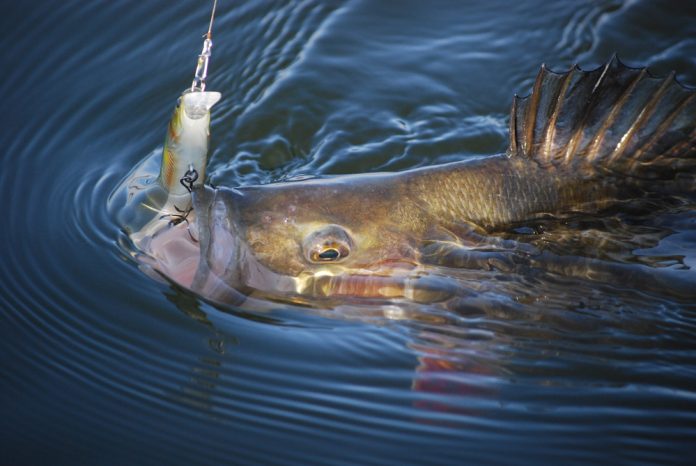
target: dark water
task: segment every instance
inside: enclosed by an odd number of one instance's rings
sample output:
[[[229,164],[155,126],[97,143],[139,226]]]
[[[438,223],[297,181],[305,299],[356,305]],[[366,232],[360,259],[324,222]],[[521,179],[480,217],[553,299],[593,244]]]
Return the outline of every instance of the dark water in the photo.
[[[621,277],[516,276],[506,293],[482,292],[488,312],[457,313],[427,307],[377,306],[360,313],[342,308],[310,311],[283,307],[264,313],[216,308],[140,273],[107,206],[109,195],[134,164],[161,148],[173,101],[190,82],[208,15],[208,2],[65,2],[4,2],[2,16],[2,126],[0,262],[0,463],[10,465],[59,464],[446,464],[515,463],[690,464],[696,439],[696,304],[691,293],[676,293],[658,279],[666,270],[676,282],[696,284],[696,208],[684,203],[655,216],[614,215],[600,219],[581,219],[546,237],[537,235],[528,240],[558,253],[578,247],[608,262],[656,275],[651,287]],[[689,2],[621,1],[572,2],[220,1],[209,87],[225,96],[213,113],[211,182],[221,185],[264,183],[290,176],[399,170],[499,152],[506,146],[508,108],[513,92],[526,93],[541,62],[562,70],[575,61],[590,69],[616,52],[631,65],[648,64],[657,75],[675,69],[682,82],[696,84],[696,9]],[[483,284],[507,279],[482,273],[476,278]]]

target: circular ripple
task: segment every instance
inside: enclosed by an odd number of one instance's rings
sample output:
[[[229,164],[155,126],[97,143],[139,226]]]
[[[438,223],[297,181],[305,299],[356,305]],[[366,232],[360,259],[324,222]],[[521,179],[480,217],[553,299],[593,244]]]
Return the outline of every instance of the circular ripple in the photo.
[[[609,451],[640,462],[669,463],[688,457],[694,416],[693,388],[696,315],[693,303],[652,288],[552,274],[517,276],[497,272],[437,271],[479,293],[453,310],[396,303],[377,308],[298,309],[279,306],[272,312],[214,308],[181,291],[140,274],[107,207],[109,195],[134,164],[160,147],[175,97],[189,84],[208,14],[199,4],[181,2],[33,3],[31,9],[17,3],[5,4],[1,30],[13,43],[5,48],[3,139],[5,156],[0,164],[2,210],[0,288],[3,438],[3,459],[18,464],[142,464],[308,464],[319,459],[326,464],[503,462],[514,456],[538,464],[561,456],[575,462],[601,462]],[[543,11],[521,5],[379,5],[368,2],[222,2],[216,25],[210,85],[226,95],[213,114],[213,181],[225,184],[263,183],[283,176],[402,169],[504,149],[506,109],[513,91],[524,92],[539,63],[586,52],[588,61],[601,62],[613,36],[625,38],[635,12],[647,10],[663,19],[671,14],[639,1],[617,11],[613,1],[572,10],[561,4]],[[683,264],[693,264],[693,208],[673,211],[656,226],[658,240],[617,243],[634,246],[603,258],[610,262],[675,267],[664,258],[680,254]],[[660,32],[653,47],[649,30],[629,36],[634,48],[662,63],[690,66],[684,52],[694,43],[675,26]],[[598,234],[587,241],[597,245],[606,238]],[[615,232],[635,231],[620,223]],[[554,254],[567,252],[555,242]]]

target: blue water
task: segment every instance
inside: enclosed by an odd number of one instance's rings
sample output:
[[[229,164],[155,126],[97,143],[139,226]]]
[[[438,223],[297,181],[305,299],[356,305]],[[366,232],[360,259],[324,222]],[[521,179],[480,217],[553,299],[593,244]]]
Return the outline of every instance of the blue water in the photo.
[[[188,293],[153,280],[140,272],[108,205],[109,196],[135,164],[162,147],[167,122],[177,96],[190,83],[209,14],[209,2],[36,2],[4,2],[0,23],[3,73],[0,184],[3,224],[0,235],[0,463],[9,465],[310,464],[689,464],[696,439],[696,304],[690,297],[628,283],[526,277],[516,285],[518,307],[494,306],[512,297],[486,293],[488,313],[456,313],[422,306],[412,317],[398,308],[298,310],[280,305],[272,313],[216,308]],[[503,152],[507,141],[507,114],[513,93],[527,94],[541,62],[561,71],[576,62],[589,70],[617,52],[629,65],[647,65],[658,76],[675,70],[681,83],[696,85],[696,7],[684,1],[485,2],[349,1],[219,1],[208,89],[222,91],[223,99],[213,112],[209,182],[231,186],[271,182],[285,177],[399,170]],[[687,203],[653,217],[596,219],[588,225],[601,256],[613,261],[681,271],[680,279],[696,281],[696,207]],[[604,231],[615,243],[602,242]]]

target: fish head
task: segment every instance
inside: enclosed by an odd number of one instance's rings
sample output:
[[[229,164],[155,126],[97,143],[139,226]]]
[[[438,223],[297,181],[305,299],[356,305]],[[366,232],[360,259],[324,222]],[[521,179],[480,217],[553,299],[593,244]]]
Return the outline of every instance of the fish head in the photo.
[[[216,190],[212,201],[203,213],[197,204],[198,221],[201,226],[201,243],[210,273],[238,289],[247,289],[309,297],[351,296],[378,297],[398,297],[403,280],[419,265],[414,239],[414,225],[405,220],[390,196],[374,196],[355,187],[332,184],[299,182],[277,184],[237,190]]]

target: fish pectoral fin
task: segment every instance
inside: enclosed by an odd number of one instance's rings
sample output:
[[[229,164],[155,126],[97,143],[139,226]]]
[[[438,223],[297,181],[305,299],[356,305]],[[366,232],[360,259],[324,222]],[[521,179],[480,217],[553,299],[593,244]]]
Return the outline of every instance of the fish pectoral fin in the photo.
[[[545,273],[569,279],[591,280],[601,286],[618,287],[625,287],[628,283],[633,290],[659,295],[665,293],[672,299],[676,299],[684,302],[693,303],[696,298],[696,293],[693,274],[688,271],[664,267],[654,267],[644,264],[624,263],[590,257],[581,257],[569,255],[559,255],[545,250],[542,254],[530,260],[530,266]]]
[[[463,243],[451,241],[439,241],[426,241],[420,251],[420,259],[423,264],[442,266],[446,267],[492,271],[511,272],[529,264],[529,257],[536,251],[527,244],[507,240],[503,243],[493,241],[488,245],[480,244],[474,248],[467,246]]]
[[[469,249],[514,251],[523,252],[529,254],[539,254],[538,250],[530,244],[508,239],[488,233],[483,229],[473,224],[460,222],[455,224],[451,224],[446,227],[438,226],[436,235],[429,235],[430,240],[436,240],[453,243]]]

